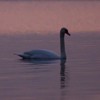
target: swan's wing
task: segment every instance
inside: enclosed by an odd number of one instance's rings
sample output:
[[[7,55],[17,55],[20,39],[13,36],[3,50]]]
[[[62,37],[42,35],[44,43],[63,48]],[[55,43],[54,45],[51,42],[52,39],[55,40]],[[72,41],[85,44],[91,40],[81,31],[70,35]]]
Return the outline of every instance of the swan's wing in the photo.
[[[29,56],[33,55],[33,52],[31,51],[27,51],[29,52],[24,52],[24,55],[28,55]]]
[[[51,51],[45,50],[33,50],[31,51],[22,53],[24,54],[17,55],[19,56],[26,59],[39,59],[37,58],[42,59],[55,59],[59,58],[59,56]]]

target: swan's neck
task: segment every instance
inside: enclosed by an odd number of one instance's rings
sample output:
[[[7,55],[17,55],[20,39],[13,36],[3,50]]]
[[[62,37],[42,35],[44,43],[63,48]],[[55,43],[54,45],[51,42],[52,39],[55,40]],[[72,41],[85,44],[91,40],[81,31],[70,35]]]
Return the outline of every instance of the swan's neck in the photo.
[[[64,36],[65,34],[60,33],[60,47],[61,55],[61,59],[66,59],[66,54],[65,49]]]

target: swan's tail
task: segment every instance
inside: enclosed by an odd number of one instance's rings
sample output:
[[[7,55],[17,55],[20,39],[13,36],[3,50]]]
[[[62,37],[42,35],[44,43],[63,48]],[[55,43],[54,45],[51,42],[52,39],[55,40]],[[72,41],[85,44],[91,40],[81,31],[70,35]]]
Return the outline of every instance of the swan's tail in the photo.
[[[16,55],[22,58],[23,59],[30,59],[30,56],[27,55],[14,53],[14,55]]]
[[[21,54],[14,53],[14,55],[16,55],[20,57],[25,57]]]

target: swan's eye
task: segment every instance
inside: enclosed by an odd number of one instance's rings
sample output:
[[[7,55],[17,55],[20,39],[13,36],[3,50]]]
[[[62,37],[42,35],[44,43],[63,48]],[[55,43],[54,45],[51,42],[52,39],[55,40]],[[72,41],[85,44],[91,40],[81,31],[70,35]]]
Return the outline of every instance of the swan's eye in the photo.
[[[65,33],[68,32],[64,29],[63,28],[61,32],[63,33]]]

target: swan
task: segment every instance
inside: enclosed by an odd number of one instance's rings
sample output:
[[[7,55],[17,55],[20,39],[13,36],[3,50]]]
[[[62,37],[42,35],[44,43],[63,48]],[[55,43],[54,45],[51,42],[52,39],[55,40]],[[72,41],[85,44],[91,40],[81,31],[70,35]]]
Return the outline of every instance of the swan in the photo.
[[[45,60],[50,59],[66,59],[66,55],[65,48],[64,38],[65,34],[69,35],[70,37],[70,34],[66,28],[64,26],[62,29],[61,27],[60,34],[60,46],[61,56],[59,56],[55,53],[51,51],[42,49],[38,50],[33,50],[26,52],[25,52],[22,54],[16,54],[19,56],[23,59],[36,59],[34,60],[39,59],[47,59]]]

